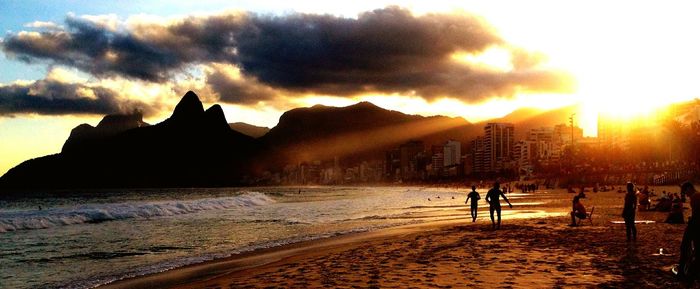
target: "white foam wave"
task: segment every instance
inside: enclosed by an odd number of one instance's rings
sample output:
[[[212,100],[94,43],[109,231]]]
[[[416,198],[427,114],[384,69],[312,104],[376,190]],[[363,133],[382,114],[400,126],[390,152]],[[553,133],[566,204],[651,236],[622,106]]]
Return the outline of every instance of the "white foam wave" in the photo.
[[[70,208],[60,208],[40,210],[5,212],[0,212],[0,233],[19,230],[28,230],[70,225],[136,218],[147,218],[188,214],[211,210],[219,210],[233,208],[242,208],[266,205],[276,201],[264,194],[256,192],[246,192],[240,195],[232,197],[210,198],[190,200],[144,202],[132,202],[105,204],[91,204]]]
[[[303,235],[277,240],[266,241],[238,248],[231,251],[211,253],[195,256],[190,256],[171,260],[143,267],[119,274],[108,276],[95,276],[79,281],[73,281],[72,283],[49,286],[49,288],[67,288],[76,289],[93,288],[130,278],[163,272],[174,269],[190,265],[197,264],[213,260],[231,257],[240,254],[253,251],[278,247],[298,243],[329,238],[349,234],[365,232],[398,226],[419,223],[415,221],[408,221],[402,223],[375,225],[368,226],[334,232],[307,235]]]

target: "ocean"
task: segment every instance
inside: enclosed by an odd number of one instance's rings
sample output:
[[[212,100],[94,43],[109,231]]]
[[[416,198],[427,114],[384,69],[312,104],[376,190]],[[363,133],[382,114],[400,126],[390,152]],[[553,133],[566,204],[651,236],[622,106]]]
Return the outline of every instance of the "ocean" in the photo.
[[[258,249],[388,227],[428,221],[457,219],[470,222],[468,205],[464,205],[467,189],[407,187],[268,187],[262,188],[165,189],[35,192],[36,197],[4,199],[0,196],[0,288],[89,288],[126,278],[148,274]],[[511,193],[507,195],[519,210],[504,210],[505,218],[539,216],[550,213],[536,208],[546,202],[547,191],[534,194]],[[479,222],[487,222],[488,212],[481,209]],[[481,190],[480,206],[484,207],[485,190]]]

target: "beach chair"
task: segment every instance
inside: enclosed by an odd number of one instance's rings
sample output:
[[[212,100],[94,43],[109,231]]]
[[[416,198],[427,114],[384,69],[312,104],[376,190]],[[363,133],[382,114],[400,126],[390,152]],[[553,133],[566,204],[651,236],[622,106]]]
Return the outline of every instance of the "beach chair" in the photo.
[[[592,216],[594,212],[595,207],[592,207],[590,211],[586,213],[586,219],[590,221],[588,222],[592,225],[593,225],[592,220]],[[578,219],[577,225],[581,225],[581,224],[584,219]]]

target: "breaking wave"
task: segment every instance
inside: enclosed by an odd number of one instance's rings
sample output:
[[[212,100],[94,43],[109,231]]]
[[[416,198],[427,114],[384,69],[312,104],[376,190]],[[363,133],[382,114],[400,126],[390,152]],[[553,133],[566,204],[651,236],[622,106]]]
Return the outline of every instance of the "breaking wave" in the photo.
[[[0,233],[21,230],[28,230],[87,223],[96,223],[115,220],[138,218],[147,218],[188,214],[211,210],[219,210],[233,208],[245,208],[265,205],[276,202],[271,198],[263,193],[255,192],[246,192],[240,195],[232,197],[210,198],[190,200],[144,202],[132,202],[105,204],[91,204],[69,208],[57,208],[42,210],[36,210],[0,212]]]

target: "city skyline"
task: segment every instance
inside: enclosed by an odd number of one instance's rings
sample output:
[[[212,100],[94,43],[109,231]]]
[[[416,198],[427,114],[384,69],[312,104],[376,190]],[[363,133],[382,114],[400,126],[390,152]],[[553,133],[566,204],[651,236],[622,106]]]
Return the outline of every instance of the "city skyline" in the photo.
[[[576,119],[587,135],[596,135],[598,114],[614,115],[618,117],[647,116],[652,110],[670,102],[690,100],[699,95],[688,76],[699,61],[694,52],[698,44],[683,35],[691,35],[696,22],[690,2],[662,5],[651,3],[619,2],[614,5],[598,2],[565,5],[551,1],[529,3],[507,2],[512,9],[478,1],[468,1],[458,5],[447,2],[390,1],[382,2],[361,1],[347,5],[321,4],[314,2],[284,3],[280,1],[242,1],[232,5],[217,1],[195,1],[171,5],[143,2],[116,5],[101,2],[71,1],[63,5],[32,1],[10,1],[0,4],[3,11],[17,11],[10,17],[4,17],[0,24],[4,31],[0,72],[0,173],[24,160],[58,152],[71,129],[82,123],[97,124],[103,115],[136,108],[144,111],[146,123],[161,122],[183,92],[192,88],[202,95],[207,105],[220,102],[228,121],[273,127],[284,110],[317,105],[345,106],[362,101],[369,101],[381,107],[410,114],[459,116],[473,122],[500,117],[523,107],[542,111],[572,105],[580,107]],[[395,43],[410,55],[410,61],[385,68],[371,59],[387,59],[370,50],[355,61],[366,61],[364,76],[353,75],[341,59],[329,54],[331,67],[309,65],[325,71],[284,69],[290,63],[310,63],[308,56],[297,54],[274,60],[268,55],[248,55],[248,63],[226,57],[226,44],[205,42],[184,28],[233,29],[228,21],[251,20],[250,25],[271,25],[280,29],[292,29],[296,20],[329,24],[328,29],[347,22],[363,38],[361,25],[374,25],[363,20],[382,20],[391,15],[399,16],[397,26],[413,23],[429,40],[439,36],[428,22],[465,24],[475,29],[478,34],[454,34],[440,47],[419,46],[429,43],[416,38],[418,51],[401,42]],[[421,67],[429,77],[411,76],[415,81],[404,81],[402,71],[409,67]],[[264,65],[276,65],[279,73],[303,72],[307,79],[267,71]],[[88,39],[104,39],[92,47],[104,53],[98,55],[88,52]],[[663,13],[675,15],[670,19],[653,23],[645,20]],[[327,78],[333,69],[347,74],[343,77]],[[390,31],[391,26],[380,22],[376,31]],[[173,42],[172,33],[180,33],[184,43]],[[646,32],[657,35],[657,42],[647,42]],[[651,59],[643,56],[665,53],[665,57]],[[420,54],[421,50],[438,49],[428,56]],[[375,47],[391,47],[392,42],[384,42]],[[637,69],[641,59],[648,70]],[[288,45],[284,39],[276,39],[278,45]],[[447,75],[447,79],[436,79],[432,75]],[[354,41],[338,36],[334,41]],[[676,44],[671,52],[665,42]],[[624,41],[615,37],[625,31]],[[138,59],[143,65],[128,65]],[[464,74],[467,69],[478,74]]]

